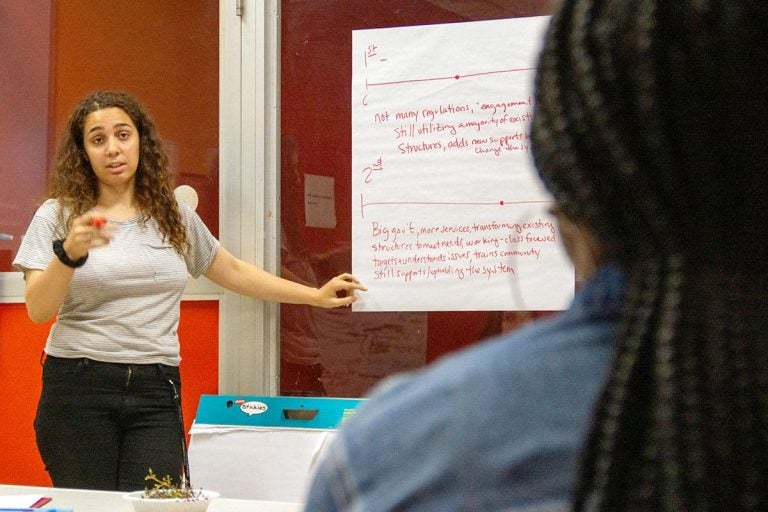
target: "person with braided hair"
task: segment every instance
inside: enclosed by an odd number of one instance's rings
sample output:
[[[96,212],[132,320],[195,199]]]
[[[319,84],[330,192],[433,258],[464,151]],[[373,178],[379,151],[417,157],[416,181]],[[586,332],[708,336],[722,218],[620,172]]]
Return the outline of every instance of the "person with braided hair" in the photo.
[[[563,0],[557,3],[545,37],[536,73],[532,146],[536,167],[554,199],[562,239],[575,263],[589,278],[564,313],[449,356],[414,375],[382,383],[347,424],[322,458],[308,490],[307,512],[351,511],[719,511],[768,509],[768,288],[766,284],[768,207],[768,4],[761,0]]]
[[[574,508],[578,511],[755,511],[768,509],[768,285],[766,278],[768,208],[768,4],[762,1],[573,0],[563,2],[553,18],[540,59],[532,137],[536,166],[564,215],[593,234],[604,260],[618,263],[626,276],[627,296],[608,379],[597,403],[575,489]]]

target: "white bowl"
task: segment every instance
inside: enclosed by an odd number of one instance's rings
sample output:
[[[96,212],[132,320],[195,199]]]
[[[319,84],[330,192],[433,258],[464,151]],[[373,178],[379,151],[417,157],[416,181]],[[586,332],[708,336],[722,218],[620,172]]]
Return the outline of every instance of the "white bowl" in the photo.
[[[211,491],[201,491],[198,497],[186,499],[178,498],[148,498],[144,497],[144,491],[136,491],[124,495],[124,499],[132,502],[135,512],[205,512],[213,499],[219,497],[219,493]]]

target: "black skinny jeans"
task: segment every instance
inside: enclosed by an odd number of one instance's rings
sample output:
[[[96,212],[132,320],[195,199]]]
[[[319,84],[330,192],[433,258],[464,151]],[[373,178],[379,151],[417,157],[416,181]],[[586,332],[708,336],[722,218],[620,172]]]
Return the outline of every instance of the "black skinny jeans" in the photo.
[[[83,358],[70,359],[47,356],[44,364],[42,393],[34,423],[38,448],[54,486],[59,487],[128,491],[145,489],[145,478],[150,467],[160,477],[169,475],[179,484],[183,465],[183,428],[180,423],[179,403],[173,396],[180,396],[181,388],[178,368],[156,364],[144,365],[105,363]]]

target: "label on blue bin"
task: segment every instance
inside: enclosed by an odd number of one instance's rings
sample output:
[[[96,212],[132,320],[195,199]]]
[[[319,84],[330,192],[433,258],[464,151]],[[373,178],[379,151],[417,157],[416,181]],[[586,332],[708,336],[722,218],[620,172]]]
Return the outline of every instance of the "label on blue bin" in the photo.
[[[268,409],[268,405],[262,402],[258,401],[248,401],[240,404],[240,410],[248,415],[260,414],[265,413]]]

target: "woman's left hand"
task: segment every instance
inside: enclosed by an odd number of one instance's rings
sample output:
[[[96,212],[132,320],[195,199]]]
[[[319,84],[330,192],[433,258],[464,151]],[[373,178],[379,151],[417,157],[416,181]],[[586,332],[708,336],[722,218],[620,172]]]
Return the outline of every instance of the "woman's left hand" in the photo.
[[[355,296],[355,290],[367,291],[366,287],[359,283],[356,277],[351,274],[345,273],[337,276],[328,281],[325,285],[318,289],[318,298],[316,306],[327,308],[334,308],[350,305],[358,299]],[[340,297],[339,292],[344,292]]]

